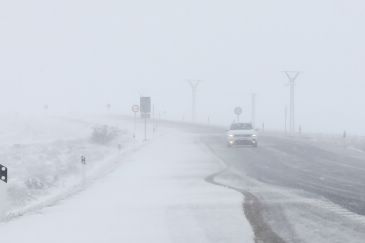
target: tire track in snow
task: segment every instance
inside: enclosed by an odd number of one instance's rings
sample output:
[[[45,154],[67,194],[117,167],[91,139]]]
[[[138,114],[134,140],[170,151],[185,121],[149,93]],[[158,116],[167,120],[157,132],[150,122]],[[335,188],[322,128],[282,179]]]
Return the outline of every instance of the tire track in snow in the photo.
[[[221,183],[216,181],[215,178],[226,172],[228,168],[224,162],[224,168],[220,171],[215,173],[205,178],[206,182],[214,185],[223,187],[232,190],[236,191],[243,194],[244,198],[243,207],[244,213],[246,217],[251,225],[253,229],[255,237],[255,243],[286,243],[279,235],[275,233],[268,223],[265,220],[263,214],[264,206],[258,198],[253,194],[251,192],[242,190],[233,186]],[[216,157],[221,161],[221,160],[215,153],[209,145],[205,145],[212,153]]]
[[[262,210],[261,213],[266,221],[265,223],[278,234],[287,242],[311,242],[311,239],[308,240],[305,230],[302,226],[315,229],[321,226],[321,222],[338,227],[348,227],[346,233],[340,233],[343,231],[336,231],[336,236],[342,242],[348,241],[348,235],[355,242],[361,242],[362,235],[361,233],[365,227],[365,217],[348,210],[340,205],[335,203],[324,197],[319,197],[311,193],[304,190],[289,189],[285,187],[270,185],[270,181],[266,183],[252,178],[250,176],[235,172],[229,165],[230,163],[220,156],[211,145],[202,141],[202,142],[225,167],[223,170],[208,177],[208,182],[235,190],[244,194],[248,201],[251,193],[257,201],[253,200],[253,203],[259,203]],[[312,237],[324,237],[320,242],[335,242],[331,236],[333,228],[328,226],[323,232],[312,233]],[[297,216],[305,218],[300,218],[300,222],[292,216],[293,209]],[[247,215],[251,225],[255,226]],[[267,242],[275,242],[271,238]],[[256,240],[257,243],[265,242]],[[247,186],[241,187],[242,183]],[[277,227],[277,222],[281,223]],[[320,222],[312,220],[321,220]],[[256,230],[254,227],[256,236]]]

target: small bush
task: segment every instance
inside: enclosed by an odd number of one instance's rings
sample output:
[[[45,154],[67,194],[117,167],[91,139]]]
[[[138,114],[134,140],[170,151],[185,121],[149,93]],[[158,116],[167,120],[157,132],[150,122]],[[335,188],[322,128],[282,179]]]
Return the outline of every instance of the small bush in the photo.
[[[91,138],[91,141],[98,144],[107,144],[109,143],[118,137],[120,133],[119,129],[118,129],[114,127],[110,127],[105,125],[105,126],[94,127]]]

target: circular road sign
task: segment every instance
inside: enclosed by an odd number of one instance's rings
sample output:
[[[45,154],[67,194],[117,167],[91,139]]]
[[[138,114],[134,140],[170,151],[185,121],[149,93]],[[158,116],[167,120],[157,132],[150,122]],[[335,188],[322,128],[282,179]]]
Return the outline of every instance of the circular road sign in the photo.
[[[133,105],[132,107],[132,111],[136,113],[139,112],[139,106],[137,105]]]
[[[241,107],[237,107],[234,109],[234,113],[239,116],[240,115],[241,115],[243,110],[242,109]]]

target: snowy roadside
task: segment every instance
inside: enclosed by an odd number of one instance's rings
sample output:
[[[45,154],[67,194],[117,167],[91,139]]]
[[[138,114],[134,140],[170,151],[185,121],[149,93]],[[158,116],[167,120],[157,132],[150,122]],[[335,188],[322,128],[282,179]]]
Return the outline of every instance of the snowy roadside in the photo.
[[[115,162],[120,164],[113,172],[81,193],[64,201],[60,204],[40,210],[38,214],[32,214],[0,225],[0,234],[5,242],[89,242],[190,242],[242,242],[249,243],[253,242],[253,233],[251,227],[244,216],[242,207],[243,197],[240,193],[205,182],[204,178],[220,170],[220,164],[213,160],[211,155],[205,151],[191,134],[174,131],[168,131],[138,152],[119,158]],[[20,228],[22,233],[18,234]]]
[[[7,220],[34,210],[51,205],[58,201],[67,197],[80,190],[97,178],[101,177],[111,170],[116,159],[123,154],[136,148],[142,144],[132,140],[128,131],[122,129],[128,125],[121,123],[120,131],[112,130],[110,124],[100,127],[116,133],[110,142],[93,141],[95,133],[95,126],[99,126],[97,121],[90,123],[77,123],[48,116],[26,117],[15,116],[2,119],[0,132],[1,136],[0,157],[2,163],[9,167],[10,179],[6,187],[2,185],[0,189],[0,220]],[[81,156],[85,156],[86,164],[81,163]]]
[[[320,242],[321,243],[341,243],[345,242],[358,243],[364,242],[365,233],[365,217],[351,212],[323,198],[319,198],[314,195],[299,190],[283,188],[279,186],[270,185],[242,175],[228,168],[216,177],[216,181],[224,185],[228,185],[240,191],[249,193],[255,196],[259,203],[261,208],[261,215],[274,232],[286,242],[295,243],[299,242],[304,243]],[[277,242],[268,240],[267,242]]]

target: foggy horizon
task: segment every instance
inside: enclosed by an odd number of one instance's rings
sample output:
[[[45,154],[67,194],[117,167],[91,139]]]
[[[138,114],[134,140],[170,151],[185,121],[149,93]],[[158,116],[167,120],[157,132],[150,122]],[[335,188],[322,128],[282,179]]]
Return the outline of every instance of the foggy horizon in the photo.
[[[0,28],[2,35],[0,42],[0,81],[2,85],[0,99],[0,114],[42,112],[43,106],[49,105],[49,113],[86,112],[106,112],[106,104],[111,103],[113,113],[131,114],[130,107],[139,102],[139,95],[151,96],[157,112],[163,112],[166,119],[191,121],[191,91],[186,79],[204,80],[198,88],[197,110],[199,122],[206,123],[209,116],[213,124],[227,125],[234,119],[233,108],[240,105],[243,109],[243,120],[251,121],[251,93],[257,93],[257,127],[264,122],[267,129],[284,130],[284,106],[289,107],[289,89],[286,85],[288,81],[281,71],[302,71],[295,86],[296,98],[296,126],[302,125],[303,132],[318,132],[340,134],[345,130],[353,134],[365,134],[365,115],[359,112],[365,102],[365,98],[361,93],[364,88],[361,72],[365,51],[363,44],[365,36],[361,28],[365,18],[362,14],[365,4],[359,1],[269,1],[252,2],[230,1],[186,1],[182,2],[160,1],[135,1],[131,2],[107,1],[23,1],[0,2]]]

